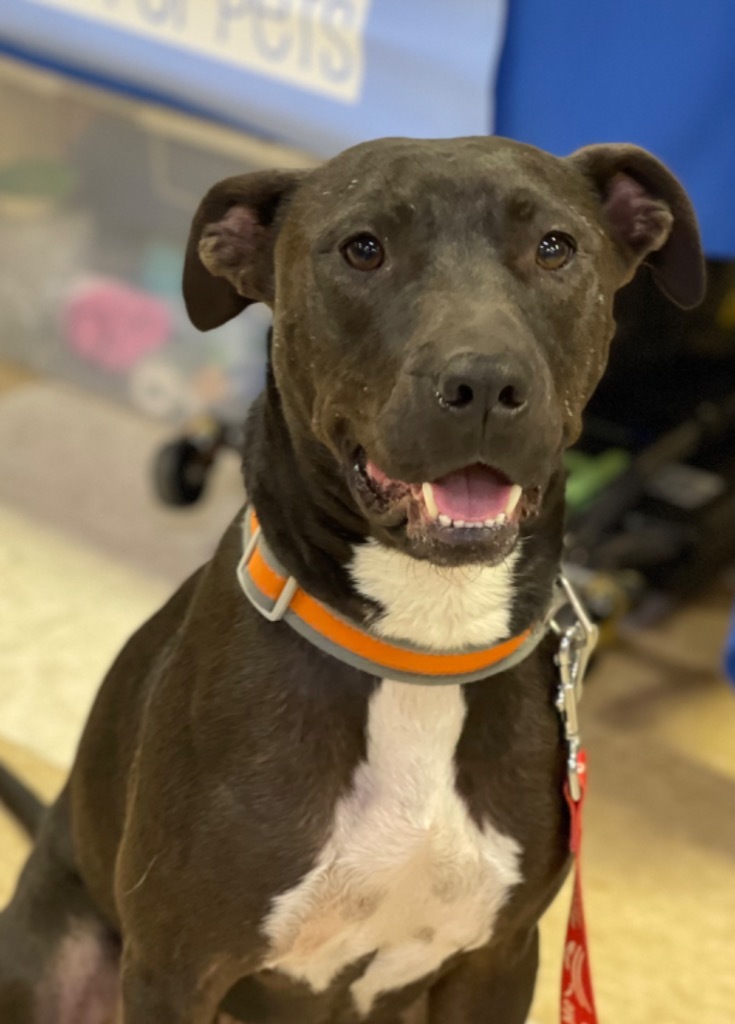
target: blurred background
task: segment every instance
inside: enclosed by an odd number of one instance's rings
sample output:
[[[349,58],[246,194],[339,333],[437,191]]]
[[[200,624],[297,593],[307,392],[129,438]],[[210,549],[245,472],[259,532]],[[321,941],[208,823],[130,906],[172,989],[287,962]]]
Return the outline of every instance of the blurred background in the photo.
[[[59,786],[98,683],[121,642],[211,550],[242,501],[237,452],[245,409],[262,386],[268,312],[258,306],[216,332],[200,336],[187,322],[180,293],[182,256],[190,218],[204,192],[221,177],[259,168],[305,166],[361,140],[380,135],[447,136],[495,132],[563,154],[594,141],[627,141],[648,147],[678,174],[696,205],[709,264],[710,284],[705,305],[686,315],[657,294],[644,271],[620,297],[611,368],[589,408],[583,438],[569,459],[567,566],[601,624],[603,640],[589,683],[583,715],[593,772],[587,863],[593,954],[602,1017],[634,1024],[732,1024],[735,1012],[735,735],[735,636],[728,637],[735,590],[735,10],[732,0],[599,0],[184,0],[0,0],[0,754],[51,796]],[[549,914],[535,1020],[554,1024],[567,892]],[[8,895],[25,846],[11,822],[0,816],[0,903]]]

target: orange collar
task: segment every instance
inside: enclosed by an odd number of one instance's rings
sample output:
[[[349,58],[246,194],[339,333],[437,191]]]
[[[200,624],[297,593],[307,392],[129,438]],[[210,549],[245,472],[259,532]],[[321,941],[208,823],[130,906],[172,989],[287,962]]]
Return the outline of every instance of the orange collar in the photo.
[[[245,549],[237,570],[240,585],[253,606],[269,621],[284,621],[318,648],[359,670],[378,677],[424,684],[456,684],[473,682],[507,670],[527,657],[547,632],[547,623],[489,647],[447,651],[435,651],[403,642],[389,641],[347,619],[314,598],[301,588],[295,578],[285,572],[268,547],[253,509],[248,507],[245,514]]]

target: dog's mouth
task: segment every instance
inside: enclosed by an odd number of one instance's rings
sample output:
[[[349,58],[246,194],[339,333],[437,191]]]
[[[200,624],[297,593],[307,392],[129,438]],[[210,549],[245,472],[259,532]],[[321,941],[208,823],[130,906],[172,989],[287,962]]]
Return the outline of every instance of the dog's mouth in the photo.
[[[460,468],[430,481],[410,483],[390,477],[359,448],[355,453],[353,461],[357,495],[369,518],[385,529],[393,531],[404,529],[408,540],[422,557],[436,558],[437,549],[452,546],[456,557],[436,559],[440,561],[466,560],[460,554],[462,549],[479,561],[495,561],[507,555],[516,541],[521,521],[536,511],[539,499],[536,489],[525,490],[496,468],[480,463]]]

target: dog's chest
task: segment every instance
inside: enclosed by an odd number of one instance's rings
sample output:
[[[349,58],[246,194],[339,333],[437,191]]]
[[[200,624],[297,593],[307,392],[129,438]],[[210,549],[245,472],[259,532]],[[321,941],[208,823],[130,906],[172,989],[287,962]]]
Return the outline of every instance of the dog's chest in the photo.
[[[308,983],[315,992],[325,991],[343,968],[363,957],[368,958],[366,969],[350,989],[358,1013],[368,1014],[378,994],[403,987],[435,971],[451,954],[481,946],[489,939],[497,913],[520,878],[518,844],[488,823],[479,829],[456,791],[454,757],[467,709],[459,686],[424,687],[385,680],[373,696],[369,707],[367,759],[357,769],[350,792],[337,804],[332,832],[313,869],[294,888],[276,898],[264,927],[272,945],[267,965]]]

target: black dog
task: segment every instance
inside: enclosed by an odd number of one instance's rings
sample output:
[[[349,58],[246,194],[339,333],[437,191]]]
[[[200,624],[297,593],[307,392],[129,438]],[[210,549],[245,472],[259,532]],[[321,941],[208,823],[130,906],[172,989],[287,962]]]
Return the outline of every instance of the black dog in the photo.
[[[244,476],[252,509],[227,531],[215,555],[125,647],[106,679],[90,717],[68,785],[45,817],[13,901],[0,920],[0,1019],[3,1024],[102,1024],[119,1008],[123,1024],[211,1024],[222,1009],[245,1021],[394,1024],[423,999],[429,1024],[523,1024],[530,1006],[537,963],[537,923],[568,871],[568,823],[563,794],[565,752],[554,702],[553,638],[541,637],[560,560],[563,506],[562,453],[578,436],[582,411],[606,364],[615,294],[644,260],[673,302],[690,307],[702,298],[704,270],[695,218],[681,186],[655,158],[632,146],[592,146],[564,160],[497,137],[442,141],[384,140],[355,147],[313,171],[250,174],[215,185],[195,215],[183,286],[192,321],[204,330],[223,324],[254,300],[273,306],[274,324],[267,389],[249,415]]]

